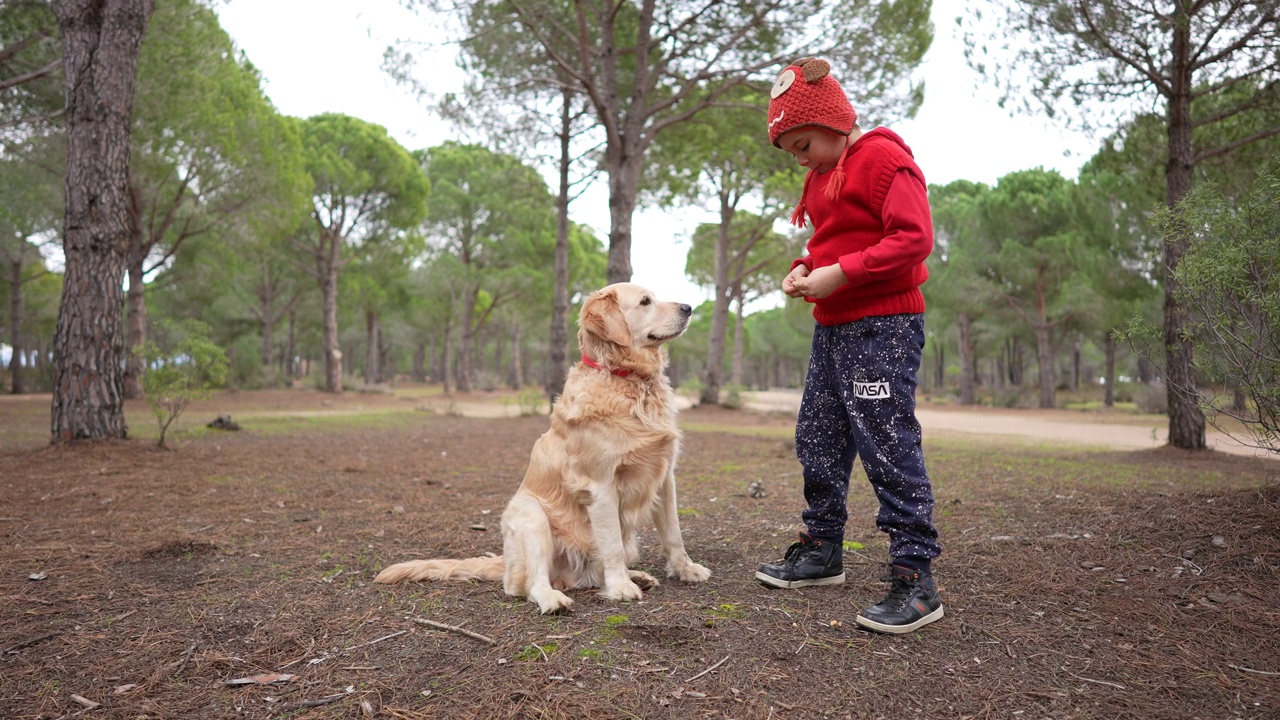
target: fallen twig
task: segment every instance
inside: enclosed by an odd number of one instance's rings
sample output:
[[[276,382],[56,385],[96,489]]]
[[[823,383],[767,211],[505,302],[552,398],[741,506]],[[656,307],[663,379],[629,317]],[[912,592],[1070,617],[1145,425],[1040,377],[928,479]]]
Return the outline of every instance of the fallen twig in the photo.
[[[404,634],[408,632],[407,630],[403,630],[383,636],[373,640],[346,648],[343,652],[349,652],[355,649],[376,644],[381,642]]]
[[[13,654],[20,650],[43,641],[57,636],[61,634],[60,632],[52,632],[15,643],[4,649],[2,654]]]
[[[197,643],[193,642],[178,662],[171,674],[176,676],[182,672],[185,668],[197,647]]]
[[[435,628],[463,635],[486,643],[492,645],[496,645],[496,641],[486,636],[455,626],[420,618],[411,618],[415,622]]]
[[[685,681],[685,685],[705,675],[714,670],[728,660],[730,656],[726,656],[726,657]]]
[[[1232,664],[1228,664],[1229,667],[1244,672],[1268,676],[1280,676],[1280,672],[1264,671],[1236,665]]]
[[[1113,687],[1122,690],[1126,690],[1125,686],[1115,683],[1085,677],[1077,675],[1063,669],[1068,674],[1080,680],[1092,683]]]

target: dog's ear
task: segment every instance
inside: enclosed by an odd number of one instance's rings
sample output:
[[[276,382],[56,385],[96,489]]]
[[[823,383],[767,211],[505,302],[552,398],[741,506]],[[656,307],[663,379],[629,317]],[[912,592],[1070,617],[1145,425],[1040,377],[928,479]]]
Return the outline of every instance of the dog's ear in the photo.
[[[619,305],[616,293],[612,291],[600,291],[590,296],[583,308],[581,326],[595,336],[619,346],[630,347],[633,341],[630,329]]]

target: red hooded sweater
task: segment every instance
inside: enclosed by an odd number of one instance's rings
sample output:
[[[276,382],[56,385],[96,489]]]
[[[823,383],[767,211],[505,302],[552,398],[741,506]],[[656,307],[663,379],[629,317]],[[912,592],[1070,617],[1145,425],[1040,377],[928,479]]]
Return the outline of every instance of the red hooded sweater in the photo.
[[[813,269],[839,263],[849,282],[824,299],[805,298],[815,304],[813,314],[819,325],[830,326],[852,322],[865,317],[924,312],[925,302],[919,287],[929,276],[924,262],[933,249],[933,231],[924,177],[903,140],[891,130],[879,127],[860,136],[849,149],[843,165],[846,179],[835,200],[827,200],[824,190],[833,173],[829,172],[809,178],[801,201],[815,229],[807,245],[808,254],[791,265],[803,264]]]

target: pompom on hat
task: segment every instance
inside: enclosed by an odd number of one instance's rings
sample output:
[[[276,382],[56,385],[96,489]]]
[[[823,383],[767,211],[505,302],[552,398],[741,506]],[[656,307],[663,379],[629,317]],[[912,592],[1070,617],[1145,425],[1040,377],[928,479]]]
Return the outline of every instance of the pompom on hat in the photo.
[[[768,110],[768,128],[770,140],[775,147],[781,147],[778,142],[779,137],[789,131],[805,127],[818,127],[845,136],[851,135],[858,116],[839,83],[830,74],[830,64],[824,60],[806,57],[796,61],[781,72],[770,91],[771,98]],[[834,199],[842,187],[844,178],[843,163],[848,150],[846,146],[825,189],[828,199]],[[792,224],[804,227],[804,214],[803,196],[791,219]],[[810,170],[805,179],[806,190],[814,171]]]

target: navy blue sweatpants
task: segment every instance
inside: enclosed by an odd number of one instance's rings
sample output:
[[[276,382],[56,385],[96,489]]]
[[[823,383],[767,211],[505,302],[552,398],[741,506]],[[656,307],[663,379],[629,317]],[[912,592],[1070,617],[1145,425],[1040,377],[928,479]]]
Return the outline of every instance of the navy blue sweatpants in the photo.
[[[921,446],[921,428],[915,416],[915,393],[924,342],[923,314],[871,317],[833,327],[816,326],[812,342],[812,352],[796,429],[796,452],[803,469],[805,498],[809,504],[802,517],[812,537],[842,538],[847,518],[847,492],[854,459],[858,456],[880,502],[876,526],[889,535],[889,557],[925,568],[941,551],[931,517],[934,501]]]

